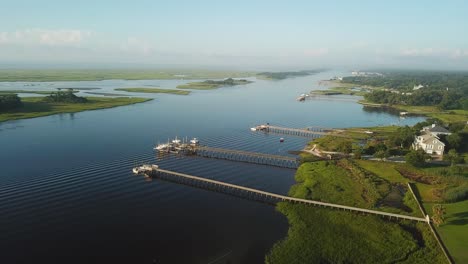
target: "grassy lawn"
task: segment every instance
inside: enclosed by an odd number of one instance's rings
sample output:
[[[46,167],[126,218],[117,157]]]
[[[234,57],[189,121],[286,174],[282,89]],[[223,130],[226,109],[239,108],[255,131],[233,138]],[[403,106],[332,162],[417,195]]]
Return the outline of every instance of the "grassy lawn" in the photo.
[[[436,228],[442,239],[456,263],[468,263],[468,249],[467,251],[468,243],[468,200],[465,201],[443,205],[446,207],[446,222],[439,227]],[[433,203],[426,203],[424,206],[427,212],[432,212]]]
[[[114,79],[135,80],[162,79],[206,79],[231,78],[237,78],[253,76],[256,74],[252,72],[203,70],[199,69],[195,70],[191,69],[136,69],[132,70],[118,69],[113,70],[97,69],[89,69],[85,70],[77,69],[76,70],[70,69],[63,70],[59,69],[49,69],[45,70],[41,69],[13,70],[9,69],[0,70],[0,81],[28,81],[33,82],[56,81],[89,81]]]
[[[271,251],[266,257],[266,263],[414,263],[445,263],[444,258],[427,226],[423,223],[417,223],[406,221],[389,221],[380,217],[368,215],[362,215],[335,210],[287,203],[279,203],[277,209],[287,217],[290,225],[287,237],[283,240],[275,244]],[[289,195],[297,198],[313,199],[363,207],[374,207],[385,192],[383,187],[388,183],[361,171],[354,165],[348,161],[340,161],[344,164],[323,161],[312,163],[303,163],[296,173],[296,185],[291,188]]]
[[[190,91],[184,91],[172,89],[168,89],[152,88],[118,88],[113,90],[122,91],[140,93],[164,93],[180,95],[186,95],[190,94]]]
[[[126,97],[116,98],[90,97],[86,97],[89,101],[85,103],[56,103],[44,102],[42,97],[28,97],[21,99],[23,103],[23,107],[5,112],[0,112],[0,122],[11,120],[30,118],[38,117],[62,113],[72,113],[90,110],[109,108],[126,105],[144,102],[153,99],[145,98],[130,98]]]

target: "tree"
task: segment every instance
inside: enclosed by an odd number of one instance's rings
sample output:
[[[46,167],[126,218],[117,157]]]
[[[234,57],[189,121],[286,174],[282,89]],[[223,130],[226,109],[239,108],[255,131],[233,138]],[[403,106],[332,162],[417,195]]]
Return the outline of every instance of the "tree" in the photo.
[[[449,144],[450,148],[454,149],[458,149],[460,147],[461,139],[460,135],[458,133],[454,133],[452,134],[447,136],[446,139]]]
[[[375,157],[381,159],[379,160],[383,160],[385,158],[389,157],[389,155],[388,151],[384,150],[378,150],[374,155]]]
[[[445,212],[446,214],[446,209],[443,205],[439,204],[437,204],[433,206],[433,213],[432,220],[436,226],[439,226],[444,223],[445,217],[444,219]]]
[[[412,165],[416,167],[423,167],[425,164],[427,158],[427,154],[422,150],[420,149],[418,150],[411,150],[409,153],[405,155],[405,159],[407,163]]]
[[[353,154],[354,152],[354,158],[356,159],[360,159],[362,158],[363,148],[364,147],[358,146],[354,149]]]
[[[339,151],[344,153],[348,154],[352,152],[352,143],[349,141],[344,141],[340,143],[339,142],[338,149]]]
[[[4,95],[0,95],[0,109],[1,111],[6,110],[8,110],[16,108],[22,106],[22,103],[20,97],[19,98],[17,94],[6,94]]]
[[[444,157],[445,160],[450,161],[451,165],[452,166],[453,166],[457,163],[460,163],[463,159],[457,152],[455,149],[451,149]]]

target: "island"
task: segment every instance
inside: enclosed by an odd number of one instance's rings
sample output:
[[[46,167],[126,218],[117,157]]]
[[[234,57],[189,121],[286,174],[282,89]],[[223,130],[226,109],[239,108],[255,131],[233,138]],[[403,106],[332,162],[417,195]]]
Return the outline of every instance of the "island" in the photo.
[[[173,89],[150,88],[116,88],[115,91],[122,91],[138,93],[164,93],[180,95],[186,95],[190,94],[190,91],[177,90]]]
[[[187,89],[206,90],[216,89],[218,88],[228,86],[243,85],[248,84],[253,82],[248,80],[242,79],[237,79],[227,78],[229,79],[221,80],[222,81],[209,80],[198,82],[191,82],[186,84],[178,85],[177,88],[180,89]]]
[[[303,70],[301,71],[296,71],[276,72],[262,72],[257,74],[257,78],[258,77],[262,79],[273,80],[280,80],[288,78],[297,77],[312,75],[324,71],[322,70]]]
[[[92,97],[79,97],[74,95],[72,91],[68,91],[64,92],[57,92],[45,97],[25,97],[21,98],[16,94],[0,94],[0,122],[12,120],[32,118],[57,114],[62,113],[72,113],[90,110],[94,110],[114,107],[145,102],[153,99],[150,98],[132,98],[124,97],[114,98]]]

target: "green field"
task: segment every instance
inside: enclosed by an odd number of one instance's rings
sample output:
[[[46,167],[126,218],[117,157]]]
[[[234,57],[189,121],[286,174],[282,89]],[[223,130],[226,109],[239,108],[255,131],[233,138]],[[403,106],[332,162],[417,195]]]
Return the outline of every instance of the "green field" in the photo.
[[[56,114],[63,113],[72,113],[90,110],[109,108],[126,105],[144,102],[153,99],[145,98],[130,98],[126,97],[116,98],[90,97],[86,97],[89,102],[83,103],[56,103],[44,102],[42,97],[27,97],[21,99],[23,106],[20,108],[4,112],[0,112],[0,122],[19,119],[32,118]]]
[[[277,209],[287,217],[290,226],[287,237],[283,240],[275,244],[271,251],[266,257],[266,263],[439,263],[445,263],[444,257],[426,224],[406,221],[390,221],[377,216],[363,215],[335,210],[282,202],[278,204]],[[375,209],[382,197],[386,195],[388,191],[389,183],[372,174],[363,172],[350,161],[328,162],[323,161],[312,163],[303,163],[296,173],[296,184],[291,189],[289,195],[294,197],[318,200]],[[412,210],[412,214],[420,214],[410,196],[405,196],[404,203]],[[395,207],[393,212],[401,211]]]
[[[149,88],[118,88],[113,90],[118,91],[122,91],[140,93],[164,93],[180,95],[186,95],[190,94],[190,91],[186,91],[171,89],[150,88]]]
[[[39,69],[17,70],[6,69],[4,70],[0,70],[0,82],[5,81],[28,81],[33,82],[56,81],[90,81],[116,79],[132,80],[165,79],[203,79],[234,78],[248,77],[256,74],[251,72],[229,71],[181,69],[142,69],[126,70],[89,69],[85,70],[61,69],[51,69],[45,70]]]

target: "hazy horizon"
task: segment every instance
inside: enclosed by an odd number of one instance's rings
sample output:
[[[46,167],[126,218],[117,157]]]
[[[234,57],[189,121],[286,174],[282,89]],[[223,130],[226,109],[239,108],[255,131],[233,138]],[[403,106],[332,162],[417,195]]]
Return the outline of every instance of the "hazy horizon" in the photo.
[[[41,2],[19,1],[4,3],[0,29],[0,68],[38,67],[95,68],[161,68],[168,67],[234,69],[243,70],[333,68],[356,69],[391,68],[442,70],[468,70],[468,37],[463,33],[468,21],[464,11],[468,9],[468,3],[461,1],[440,2],[414,1],[394,1],[390,2],[362,1],[357,4],[345,1],[310,2],[306,1],[296,1],[289,3],[277,3],[265,1],[248,2],[244,1],[229,2],[205,1],[175,1],[168,3],[145,1],[126,3],[108,1],[71,3],[63,1],[46,0]]]

